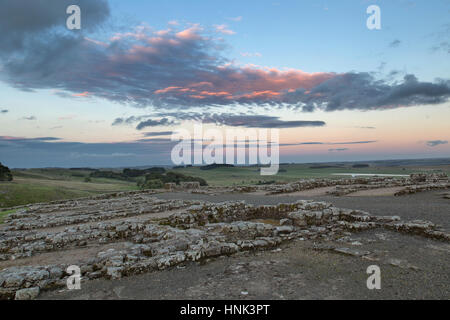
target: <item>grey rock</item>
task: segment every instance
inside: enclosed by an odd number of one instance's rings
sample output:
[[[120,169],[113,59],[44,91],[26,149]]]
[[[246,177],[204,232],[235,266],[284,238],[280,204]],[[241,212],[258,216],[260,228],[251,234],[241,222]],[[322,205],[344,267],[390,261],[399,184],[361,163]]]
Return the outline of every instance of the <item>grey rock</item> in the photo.
[[[36,299],[40,292],[40,288],[38,287],[33,287],[31,288],[22,289],[17,291],[16,290],[15,299],[16,300],[31,300]]]

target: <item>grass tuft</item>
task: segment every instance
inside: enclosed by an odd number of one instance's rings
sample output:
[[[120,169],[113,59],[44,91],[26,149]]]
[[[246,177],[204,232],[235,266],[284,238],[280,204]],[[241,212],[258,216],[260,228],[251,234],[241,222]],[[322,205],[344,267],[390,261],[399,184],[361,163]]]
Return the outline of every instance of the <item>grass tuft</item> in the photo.
[[[11,209],[13,210],[0,211],[0,224],[3,224],[4,222],[4,218],[5,220],[6,216],[12,213],[18,212],[17,211],[17,209]]]

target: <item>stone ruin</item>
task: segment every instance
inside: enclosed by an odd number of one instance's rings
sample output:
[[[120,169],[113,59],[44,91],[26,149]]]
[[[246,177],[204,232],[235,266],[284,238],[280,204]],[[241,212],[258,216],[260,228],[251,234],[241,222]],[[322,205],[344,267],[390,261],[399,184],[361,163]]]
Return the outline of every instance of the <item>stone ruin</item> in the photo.
[[[410,177],[380,177],[376,176],[372,177],[340,178],[326,178],[304,179],[290,183],[255,186],[234,187],[232,191],[239,193],[244,193],[262,191],[269,195],[298,192],[320,188],[331,187],[336,187],[332,190],[326,193],[337,196],[341,196],[364,190],[370,190],[382,188],[399,187],[405,187],[394,195],[400,195],[424,191],[450,188],[450,182],[448,176],[444,173],[432,173],[430,174],[411,174]]]
[[[411,174],[410,176],[410,180],[414,183],[428,182],[431,183],[445,182],[448,181],[448,176],[444,173],[432,173],[426,174],[422,173],[419,173],[415,174]]]
[[[192,182],[180,182],[180,187],[181,189],[186,190],[199,189],[200,187],[200,182],[194,181]]]
[[[196,190],[200,189],[200,182],[194,181],[192,182],[180,182],[179,186],[175,183],[165,183],[163,188],[169,191],[183,191]]]
[[[287,204],[256,206],[240,201],[215,204],[202,201],[172,200],[161,200],[152,196],[151,192],[131,192],[107,196],[24,206],[15,213],[9,215],[0,229],[0,299],[28,299],[36,297],[40,291],[65,287],[68,276],[66,270],[69,265],[78,265],[81,269],[83,282],[98,278],[118,279],[126,276],[161,270],[191,261],[196,261],[248,251],[272,249],[286,241],[312,239],[316,241],[338,240],[352,232],[378,228],[382,228],[450,242],[450,235],[430,222],[422,221],[405,222],[396,216],[374,216],[364,211],[338,208],[329,203],[303,200]],[[47,263],[36,263],[34,259],[44,255]]]

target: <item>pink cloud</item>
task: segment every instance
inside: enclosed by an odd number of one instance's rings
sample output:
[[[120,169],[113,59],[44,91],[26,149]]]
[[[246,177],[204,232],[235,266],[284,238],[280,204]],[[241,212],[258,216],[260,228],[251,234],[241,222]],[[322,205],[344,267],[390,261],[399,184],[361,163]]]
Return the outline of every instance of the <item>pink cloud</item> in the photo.
[[[113,37],[110,38],[110,41],[118,41],[122,40],[126,38],[133,38],[137,40],[144,40],[147,36],[148,32],[150,31],[150,27],[144,24],[134,28],[134,31],[130,32],[122,33],[115,33]]]
[[[284,70],[253,65],[241,66],[221,56],[223,46],[221,42],[202,34],[202,27],[198,24],[194,24],[181,31],[170,29],[156,31],[145,25],[138,26],[130,32],[115,34],[111,39],[112,43],[105,43],[90,39],[85,40],[99,46],[88,46],[95,59],[80,66],[76,71],[77,78],[87,79],[94,84],[81,89],[78,82],[74,83],[76,90],[71,96],[78,97],[98,96],[109,100],[132,102],[142,105],[183,105],[187,106],[208,104],[227,105],[234,103],[283,103],[292,96],[296,95],[296,90],[307,91],[337,75],[333,73],[309,73],[295,69]],[[222,33],[229,33],[226,25],[216,25],[217,30]],[[260,56],[260,53],[243,53],[244,56]],[[75,79],[73,73],[68,81]],[[202,103],[195,102],[202,99]]]
[[[158,94],[164,94],[172,91],[176,91],[183,88],[180,87],[168,87],[163,89],[157,90],[153,93]]]
[[[202,28],[197,24],[196,24],[191,27],[180,32],[176,33],[176,37],[180,39],[187,40],[199,40],[203,38],[198,34],[202,31]]]
[[[214,85],[210,82],[199,82],[197,83],[193,83],[188,86],[190,87],[213,87]]]
[[[244,100],[252,100],[262,102],[282,99],[286,95],[294,92],[299,89],[310,90],[321,83],[330,79],[336,75],[332,73],[307,73],[300,70],[288,70],[284,71],[276,69],[259,69],[252,67],[247,67],[239,69],[230,67],[224,69],[223,73],[200,72],[195,76],[209,81],[181,84],[156,90],[154,93],[164,95],[175,95],[182,96],[185,92],[188,97],[198,99],[213,98],[220,98],[228,100],[232,99],[237,101]],[[206,88],[213,88],[216,90],[206,90]]]
[[[205,99],[206,97],[205,96],[197,95],[190,95],[189,97],[196,99]]]
[[[235,33],[235,32],[229,29],[228,30],[228,26],[224,24],[220,25],[215,25],[215,28],[216,32],[227,35],[234,35]]]
[[[78,97],[87,97],[91,94],[87,91],[84,92],[76,94],[74,94],[71,96]]]

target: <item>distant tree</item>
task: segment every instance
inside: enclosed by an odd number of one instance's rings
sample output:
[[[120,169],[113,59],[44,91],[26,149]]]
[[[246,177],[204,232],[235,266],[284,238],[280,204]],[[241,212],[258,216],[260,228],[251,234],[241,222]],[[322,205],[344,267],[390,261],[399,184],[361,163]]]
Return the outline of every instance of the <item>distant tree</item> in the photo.
[[[371,166],[368,164],[355,164],[351,167],[356,168],[367,168]]]
[[[143,176],[149,173],[157,173],[162,174],[166,172],[166,171],[164,168],[160,167],[151,167],[153,168],[143,169],[145,170],[133,169],[128,169],[130,168],[123,169],[123,170],[122,174],[127,177],[131,177],[133,178]]]
[[[82,173],[72,173],[71,176],[76,177],[83,177],[86,176]]]
[[[90,177],[93,178],[103,178],[114,179],[128,181],[132,180],[130,178],[130,177],[123,175],[123,173],[110,171],[95,171],[91,173],[90,172]]]
[[[200,167],[200,170],[211,170],[219,168],[230,168],[234,167],[234,165],[228,164],[218,164],[214,163],[214,164],[207,165]]]
[[[0,163],[0,181],[12,181],[13,179],[12,173],[8,167],[4,166]]]
[[[144,179],[139,179],[137,183],[138,187],[145,189],[155,189],[163,187],[163,183],[175,183],[178,185],[182,182],[191,182],[198,181],[201,186],[208,186],[207,182],[203,178],[183,175],[183,174],[171,171],[164,173],[153,172],[146,174]]]
[[[163,183],[160,179],[153,179],[149,180],[145,180],[143,183],[139,182],[138,181],[138,186],[142,189],[159,189],[163,188],[164,184]]]

